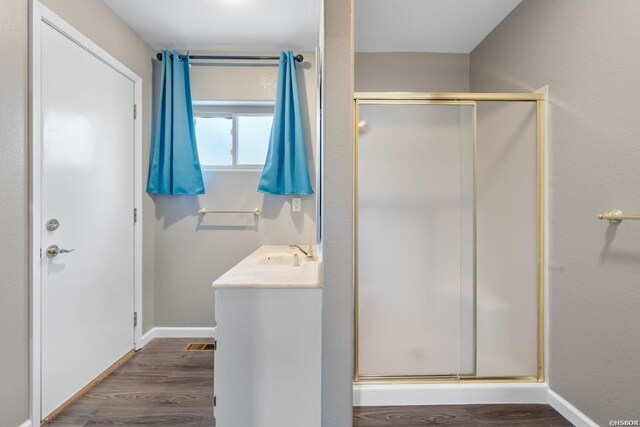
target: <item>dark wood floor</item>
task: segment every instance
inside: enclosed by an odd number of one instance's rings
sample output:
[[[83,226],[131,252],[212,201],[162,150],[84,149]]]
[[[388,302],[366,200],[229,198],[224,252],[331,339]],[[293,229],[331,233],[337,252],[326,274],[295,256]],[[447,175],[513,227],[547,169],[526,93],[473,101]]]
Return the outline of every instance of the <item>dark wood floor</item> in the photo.
[[[393,427],[442,425],[447,426],[486,426],[533,427],[563,427],[572,425],[550,406],[546,405],[519,404],[512,405],[500,404],[502,405],[453,405],[400,407],[396,406],[376,407],[354,407],[353,427],[359,427],[382,426]]]
[[[118,368],[47,425],[55,427],[102,426],[183,426],[194,427],[215,426],[213,415],[213,357],[211,352],[183,352],[187,344],[193,342],[211,342],[211,340],[193,339],[155,339]],[[354,408],[353,427],[385,426],[392,427],[445,425],[450,426],[502,426],[517,427],[522,426],[551,427],[570,426],[572,425],[548,405],[449,405],[445,406],[371,407]]]
[[[157,426],[213,426],[213,355],[211,351],[197,352],[188,352],[182,351],[189,342],[212,342],[211,340],[193,339],[155,339],[63,412],[47,425],[57,427],[134,425]]]

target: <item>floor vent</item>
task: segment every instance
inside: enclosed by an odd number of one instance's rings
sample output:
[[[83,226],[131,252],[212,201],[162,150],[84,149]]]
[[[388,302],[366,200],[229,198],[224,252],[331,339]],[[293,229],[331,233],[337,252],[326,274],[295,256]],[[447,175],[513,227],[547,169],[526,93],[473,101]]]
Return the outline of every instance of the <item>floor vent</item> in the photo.
[[[216,346],[212,343],[189,343],[183,351],[214,351]]]

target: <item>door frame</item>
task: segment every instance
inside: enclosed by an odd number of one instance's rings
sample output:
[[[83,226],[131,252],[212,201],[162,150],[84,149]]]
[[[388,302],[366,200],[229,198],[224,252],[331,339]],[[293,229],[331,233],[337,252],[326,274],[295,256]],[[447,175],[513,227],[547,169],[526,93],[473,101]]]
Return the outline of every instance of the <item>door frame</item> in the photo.
[[[134,120],[134,207],[138,213],[134,228],[134,310],[137,314],[137,324],[134,328],[134,348],[138,351],[142,346],[142,232],[143,227],[142,216],[142,78],[132,71],[37,0],[31,0],[29,73],[30,81],[29,141],[29,249],[30,335],[29,343],[30,383],[30,417],[33,425],[39,425],[42,419],[41,408],[41,273],[41,231],[42,226],[41,185],[42,174],[41,83],[42,72],[41,65],[42,48],[41,43],[41,24],[48,24],[93,55],[132,81],[134,85],[134,102],[137,107],[136,116]]]

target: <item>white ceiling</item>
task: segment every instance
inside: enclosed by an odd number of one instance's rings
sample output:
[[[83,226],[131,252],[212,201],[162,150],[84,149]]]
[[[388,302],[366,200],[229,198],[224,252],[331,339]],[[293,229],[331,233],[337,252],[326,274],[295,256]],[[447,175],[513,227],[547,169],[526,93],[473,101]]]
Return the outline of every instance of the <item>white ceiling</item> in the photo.
[[[154,49],[168,48],[170,49],[216,51],[274,51],[283,49],[300,50],[313,50],[318,44],[321,0],[102,0]]]
[[[522,0],[355,0],[355,43],[357,52],[437,52],[470,53]]]

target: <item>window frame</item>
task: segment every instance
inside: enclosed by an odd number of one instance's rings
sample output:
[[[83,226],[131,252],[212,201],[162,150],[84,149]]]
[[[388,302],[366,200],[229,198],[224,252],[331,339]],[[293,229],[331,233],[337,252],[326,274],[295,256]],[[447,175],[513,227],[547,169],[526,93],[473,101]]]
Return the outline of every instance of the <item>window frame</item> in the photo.
[[[273,117],[274,111],[274,103],[271,101],[247,101],[241,102],[211,101],[195,101],[193,104],[193,116],[195,121],[198,118],[217,118],[215,117],[229,118],[232,120],[231,127],[232,145],[231,150],[231,165],[218,165],[200,164],[202,171],[262,171],[265,164],[238,164],[238,127],[237,125],[239,116],[269,116]]]

